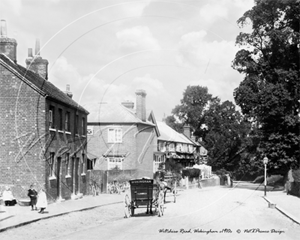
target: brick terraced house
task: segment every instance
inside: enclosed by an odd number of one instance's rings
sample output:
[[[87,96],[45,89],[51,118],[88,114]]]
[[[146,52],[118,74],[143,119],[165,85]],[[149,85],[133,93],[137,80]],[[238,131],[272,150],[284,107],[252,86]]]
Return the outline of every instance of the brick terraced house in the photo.
[[[86,136],[88,112],[74,101],[71,93],[61,91],[48,80],[48,61],[40,56],[39,42],[37,41],[34,57],[30,48],[26,61],[26,67],[17,64],[17,40],[7,37],[5,23],[2,19],[0,37],[0,153],[0,192],[6,186],[10,186],[16,198],[26,197],[29,186],[35,182],[38,189],[44,186],[49,201],[56,201],[62,199],[68,199],[86,194],[87,183],[86,174],[86,158],[87,140]]]

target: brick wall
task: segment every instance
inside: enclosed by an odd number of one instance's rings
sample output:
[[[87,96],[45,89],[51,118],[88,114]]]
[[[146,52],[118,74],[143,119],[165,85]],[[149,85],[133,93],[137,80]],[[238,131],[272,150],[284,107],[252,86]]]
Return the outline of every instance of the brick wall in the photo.
[[[93,127],[93,135],[88,135],[88,152],[98,157],[97,162],[97,170],[107,170],[108,165],[107,161],[103,156],[103,154],[107,153],[111,150],[112,153],[127,153],[127,154],[123,162],[123,170],[136,169],[136,159],[137,153],[135,141],[136,140],[135,135],[137,131],[137,126],[130,124],[119,125],[105,124],[100,126],[95,124]],[[108,143],[108,128],[115,127],[113,126],[121,127],[123,135],[122,143]]]
[[[38,189],[45,186],[49,201],[55,201],[58,196],[65,199],[70,199],[72,194],[80,193],[85,194],[87,185],[86,173],[86,138],[85,134],[86,122],[83,127],[78,128],[77,134],[75,134],[75,116],[77,113],[79,121],[78,126],[82,126],[81,121],[83,117],[87,119],[86,114],[50,99],[46,99],[10,72],[0,65],[0,132],[1,136],[0,147],[0,190],[6,186],[10,186],[16,198],[22,198],[27,197],[27,191],[32,183],[36,184]],[[49,105],[56,107],[54,109],[62,109],[63,116],[62,121],[64,125],[65,111],[71,112],[70,123],[70,132],[65,132],[64,127],[59,131],[56,127],[49,132]],[[65,153],[69,153],[71,161],[73,156],[78,162],[78,172],[77,177],[78,181],[74,179],[75,163],[71,163],[71,169],[72,173],[69,177],[67,173],[66,157]],[[49,162],[51,151],[54,155],[56,172],[60,174],[51,180],[50,173],[51,164]],[[58,121],[58,114],[55,114],[56,122]],[[56,163],[59,161],[60,165]]]
[[[45,163],[43,159],[42,151],[45,139],[45,99],[31,88],[3,67],[0,66],[0,119],[0,132],[1,136],[0,149],[0,186],[8,185],[12,187],[13,194],[17,197],[23,197],[27,196],[27,190],[32,183],[43,184],[45,179]]]
[[[146,125],[139,125],[138,128],[139,132],[136,136],[136,140],[137,152],[138,153],[136,161],[138,172],[138,178],[142,177],[146,177],[153,178],[153,167],[154,149],[156,148],[157,142],[157,137],[153,127],[150,127]]]
[[[83,130],[81,121],[82,117],[87,118],[85,114],[63,104],[55,102],[47,99],[46,110],[48,114],[51,105],[53,113],[53,125],[50,129],[49,118],[49,114],[46,115],[46,124],[48,131],[48,135],[46,159],[46,177],[45,182],[49,199],[55,201],[58,197],[64,199],[70,199],[72,195],[81,194],[86,194],[87,182],[86,171],[86,157],[87,139],[85,135],[84,135],[86,131]],[[69,119],[70,125],[69,132],[65,128],[65,119],[67,111],[71,114]],[[76,127],[75,120],[75,116],[78,115],[79,122]],[[53,161],[54,159],[54,166],[51,158],[51,154],[54,154]],[[54,173],[50,171],[54,167]],[[60,121],[62,122],[62,126],[60,126]],[[83,127],[86,128],[86,122]]]

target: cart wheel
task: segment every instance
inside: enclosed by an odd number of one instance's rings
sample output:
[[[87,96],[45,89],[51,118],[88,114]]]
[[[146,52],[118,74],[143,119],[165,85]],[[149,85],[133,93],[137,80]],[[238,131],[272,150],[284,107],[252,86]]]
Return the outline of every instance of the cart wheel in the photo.
[[[157,201],[158,215],[159,217],[163,216],[164,208],[164,195],[163,191],[160,191]]]
[[[130,216],[130,211],[131,207],[130,200],[128,195],[126,195],[125,198],[125,207],[124,211],[125,215],[125,218],[129,218]]]

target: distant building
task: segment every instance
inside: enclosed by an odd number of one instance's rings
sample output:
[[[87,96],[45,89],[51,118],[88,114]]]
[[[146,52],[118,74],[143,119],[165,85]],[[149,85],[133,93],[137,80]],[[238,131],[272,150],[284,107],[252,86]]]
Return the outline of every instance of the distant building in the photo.
[[[26,62],[26,68],[17,63],[17,40],[7,37],[5,21],[1,21],[0,41],[0,132],[1,136],[0,149],[0,187],[10,186],[16,197],[27,197],[27,191],[30,185],[34,183],[38,189],[44,186],[49,201],[55,201],[59,199],[67,199],[86,193],[86,183],[85,174],[86,170],[87,120],[88,112],[73,100],[70,91],[63,92],[53,85],[48,79],[48,61],[40,57],[40,46],[37,40],[34,56],[30,48]]]
[[[157,121],[158,128],[161,135],[158,138],[157,150],[154,155],[155,156],[154,163],[154,170],[157,171],[160,164],[166,162],[167,159],[172,159],[178,163],[179,163],[184,167],[191,167],[195,164],[199,162],[206,157],[207,152],[205,148],[195,141],[191,139],[191,133],[189,125],[184,127],[184,134],[179,133],[170,127],[164,122]]]
[[[154,151],[157,147],[157,139],[159,132],[155,120],[154,114],[151,112],[147,119],[146,108],[146,93],[143,89],[136,91],[136,109],[133,102],[125,102],[121,104],[116,104],[104,103],[100,105],[98,114],[91,117],[88,123],[88,152],[93,160],[92,168],[100,170],[110,170],[116,168],[123,170],[131,170],[136,173],[135,177],[153,177],[153,161]]]

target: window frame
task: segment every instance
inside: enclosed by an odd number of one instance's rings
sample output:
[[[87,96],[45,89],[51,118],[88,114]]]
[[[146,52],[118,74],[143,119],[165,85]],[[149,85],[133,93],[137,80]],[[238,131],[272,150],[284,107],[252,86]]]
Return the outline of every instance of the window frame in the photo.
[[[117,165],[119,169],[122,170],[123,170],[123,164],[124,158],[122,157],[107,157],[107,169],[110,170],[114,169]],[[112,162],[110,161],[113,160]]]
[[[55,107],[52,105],[50,105],[48,114],[49,120],[48,118],[49,128],[50,128],[54,129],[55,127]]]
[[[71,131],[70,128],[70,124],[71,114],[68,110],[67,112],[66,110],[65,115],[64,128],[66,132],[70,132]]]
[[[108,130],[108,143],[122,143],[123,141],[123,131],[121,127],[109,127]]]
[[[63,112],[62,108],[58,108],[58,130],[61,130],[62,132],[63,128]]]
[[[49,178],[52,179],[56,179],[55,172],[56,169],[55,168],[56,164],[55,166],[55,154],[54,152],[50,152],[49,163],[50,167],[50,171]]]

